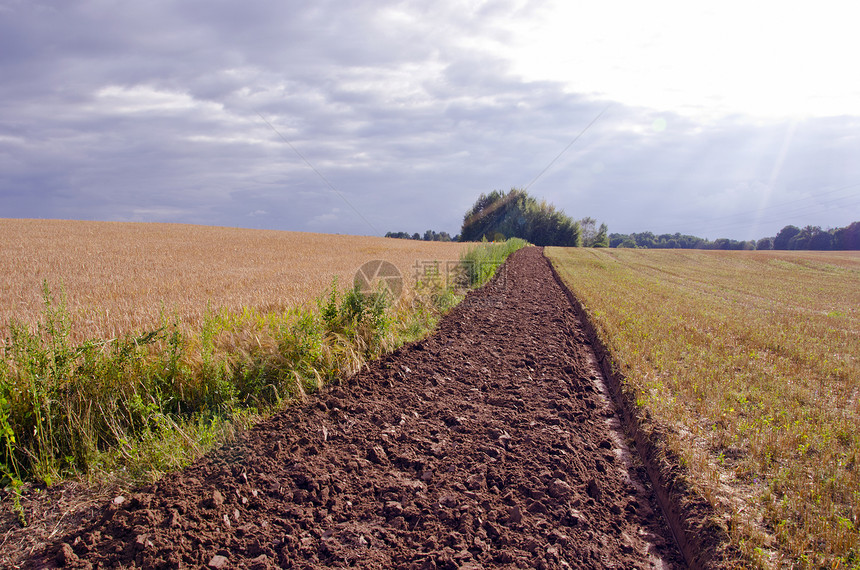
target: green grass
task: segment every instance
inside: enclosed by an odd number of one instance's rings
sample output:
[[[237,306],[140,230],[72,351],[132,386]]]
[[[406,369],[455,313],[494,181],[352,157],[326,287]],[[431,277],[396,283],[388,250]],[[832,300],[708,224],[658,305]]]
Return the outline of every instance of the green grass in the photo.
[[[485,242],[466,251],[461,257],[461,262],[467,283],[472,287],[479,286],[487,282],[495,273],[497,268],[501,266],[510,254],[529,244],[520,238],[510,238],[503,242]]]
[[[640,406],[668,430],[668,446],[680,454],[695,485],[723,517],[734,543],[759,566],[795,565],[801,567],[860,568],[860,322],[860,255],[849,253],[652,251],[622,250],[581,250],[550,248],[546,251],[570,288],[582,302]]]
[[[76,346],[68,342],[72,327],[63,299],[55,300],[46,289],[43,321],[32,331],[14,324],[3,346],[0,364],[0,435],[3,441],[0,467],[11,482],[31,477],[50,484],[77,473],[90,474],[113,470],[122,464],[136,473],[145,470],[153,477],[181,465],[190,451],[192,456],[206,448],[205,442],[222,439],[226,422],[242,424],[257,414],[313,390],[343,372],[353,370],[394,343],[396,332],[388,320],[390,311],[383,296],[365,297],[353,291],[340,293],[333,289],[330,297],[321,300],[316,310],[298,308],[280,313],[246,311],[240,314],[208,313],[197,335],[182,335],[177,326],[167,323],[157,330],[108,341],[92,340]]]
[[[70,343],[74,326],[61,293],[57,299],[45,285],[42,319],[31,326],[14,323],[0,345],[0,469],[6,485],[17,492],[25,481],[41,481],[49,485],[74,476],[97,482],[111,479],[124,485],[153,480],[166,472],[178,469],[230,436],[236,429],[243,429],[290,402],[300,400],[326,384],[357,372],[366,362],[429,333],[441,317],[462,298],[462,291],[441,287],[439,282],[426,278],[412,291],[395,302],[383,290],[367,295],[353,289],[339,290],[336,284],[312,306],[276,311],[243,310],[239,312],[207,311],[198,331],[182,333],[176,323],[163,316],[161,328],[109,340],[93,339],[80,344]],[[473,249],[475,258],[499,260],[508,255],[493,244]],[[493,248],[491,256],[482,251]]]

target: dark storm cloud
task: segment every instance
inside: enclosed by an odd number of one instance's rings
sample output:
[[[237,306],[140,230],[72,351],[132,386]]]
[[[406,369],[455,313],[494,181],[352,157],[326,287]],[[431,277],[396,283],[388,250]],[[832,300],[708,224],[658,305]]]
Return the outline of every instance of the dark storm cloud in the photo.
[[[526,185],[608,104],[607,113],[530,188],[576,217],[590,215],[607,221],[615,231],[655,230],[693,233],[711,226],[731,237],[746,237],[753,225],[765,235],[794,211],[773,204],[792,199],[810,215],[796,223],[841,224],[857,203],[850,191],[835,191],[847,181],[860,181],[860,172],[851,157],[856,145],[857,119],[814,119],[798,125],[755,123],[739,116],[705,126],[680,116],[629,107],[566,91],[560,83],[522,81],[490,46],[507,40],[504,19],[528,19],[532,4],[486,3],[470,8],[462,3],[370,2],[173,2],[124,3],[105,1],[54,3],[0,1],[0,211],[0,216],[184,222],[349,233],[436,229],[457,233],[463,213],[481,192]],[[329,181],[325,183],[281,137],[288,142]]]

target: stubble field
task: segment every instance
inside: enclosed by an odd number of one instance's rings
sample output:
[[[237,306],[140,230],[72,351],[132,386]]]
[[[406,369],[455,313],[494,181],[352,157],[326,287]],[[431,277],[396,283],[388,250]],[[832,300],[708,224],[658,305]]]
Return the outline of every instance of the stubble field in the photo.
[[[695,486],[721,514],[734,543],[764,566],[792,565],[839,568],[860,566],[860,386],[860,255],[855,253],[598,250],[547,248],[547,254],[588,313],[640,407],[666,429],[666,446],[681,457]]]

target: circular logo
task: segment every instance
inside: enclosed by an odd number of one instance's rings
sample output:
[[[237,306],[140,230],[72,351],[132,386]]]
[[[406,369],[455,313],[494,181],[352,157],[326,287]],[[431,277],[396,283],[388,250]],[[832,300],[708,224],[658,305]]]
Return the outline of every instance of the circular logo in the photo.
[[[381,260],[373,260],[365,263],[359,268],[354,277],[354,285],[357,290],[364,294],[371,294],[376,292],[382,288],[395,300],[399,298],[403,290],[403,278],[398,268],[393,264],[387,261]]]

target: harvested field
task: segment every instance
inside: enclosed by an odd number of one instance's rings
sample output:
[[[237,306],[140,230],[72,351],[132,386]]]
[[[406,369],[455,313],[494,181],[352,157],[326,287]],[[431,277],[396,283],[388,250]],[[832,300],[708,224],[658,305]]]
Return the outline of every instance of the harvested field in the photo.
[[[651,418],[667,448],[687,465],[686,476],[700,494],[714,506],[736,546],[761,567],[857,568],[860,562],[860,430],[860,255],[856,252],[609,250],[547,248],[547,254],[585,309],[638,407]]]
[[[323,293],[337,275],[342,286],[349,286],[357,269],[366,261],[382,258],[398,266],[407,285],[414,281],[416,261],[457,260],[468,244],[413,241],[375,237],[365,237],[168,224],[149,224],[47,220],[0,220],[0,333],[8,326],[11,318],[27,324],[39,320],[43,306],[42,285],[45,280],[57,298],[63,288],[74,325],[72,341],[87,338],[111,338],[134,331],[157,327],[163,318],[197,326],[207,308],[230,311],[279,309],[305,304]]]
[[[636,456],[629,451],[582,327],[538,247],[517,251],[490,285],[472,293],[443,320],[434,336],[404,347],[304,405],[293,407],[239,436],[235,442],[148,487],[97,508],[94,519],[58,532],[50,544],[27,562],[27,567],[69,566],[260,568],[287,567],[439,568],[517,567],[528,568],[673,568],[685,566]],[[8,537],[7,545],[24,548],[20,531]],[[703,552],[691,555],[701,564]]]

